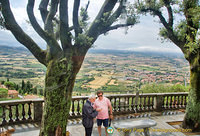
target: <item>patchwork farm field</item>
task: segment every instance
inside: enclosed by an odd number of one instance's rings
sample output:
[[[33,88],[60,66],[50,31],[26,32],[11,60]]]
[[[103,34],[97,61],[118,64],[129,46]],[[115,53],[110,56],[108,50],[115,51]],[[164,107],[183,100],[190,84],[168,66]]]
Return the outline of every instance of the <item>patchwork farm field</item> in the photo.
[[[80,71],[77,76],[75,84],[74,92],[89,92],[92,90],[96,90],[101,89],[117,91],[123,90],[130,91],[139,84],[156,83],[181,84],[189,84],[189,66],[187,62],[181,54],[174,54],[145,53],[128,51],[100,50],[91,50],[86,56],[83,64]],[[42,88],[44,87],[44,80],[46,68],[35,59],[30,52],[24,48],[3,46],[0,46],[0,79],[5,81],[8,77],[9,80],[20,84],[22,80],[29,81],[35,86]]]

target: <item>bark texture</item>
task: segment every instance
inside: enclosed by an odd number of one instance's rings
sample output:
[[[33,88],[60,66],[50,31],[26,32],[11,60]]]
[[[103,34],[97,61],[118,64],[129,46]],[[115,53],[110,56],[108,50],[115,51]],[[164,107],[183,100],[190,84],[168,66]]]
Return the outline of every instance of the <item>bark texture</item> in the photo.
[[[200,129],[200,64],[199,66],[200,62],[199,54],[196,54],[198,55],[194,58],[192,60],[190,63],[190,89],[189,94],[188,101],[186,109],[186,116],[185,114],[183,125],[182,123],[183,128],[192,129],[194,131],[199,131]]]
[[[48,65],[47,68],[45,83],[45,102],[43,116],[41,126],[40,136],[65,136],[68,117],[71,103],[72,93],[76,76],[80,68],[84,58],[83,56],[79,57],[77,56],[73,56],[70,61],[64,58],[60,60],[51,60]]]

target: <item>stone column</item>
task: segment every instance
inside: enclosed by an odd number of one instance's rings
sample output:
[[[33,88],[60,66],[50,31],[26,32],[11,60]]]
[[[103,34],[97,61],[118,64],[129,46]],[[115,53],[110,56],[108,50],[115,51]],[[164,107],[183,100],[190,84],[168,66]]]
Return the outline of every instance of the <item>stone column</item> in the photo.
[[[156,95],[158,96],[154,97],[154,107],[155,111],[159,112],[162,111],[163,101],[164,98],[163,95]]]
[[[43,102],[45,101],[41,100],[36,101],[32,102],[34,103],[34,121],[39,122],[40,122],[42,118],[43,108]]]

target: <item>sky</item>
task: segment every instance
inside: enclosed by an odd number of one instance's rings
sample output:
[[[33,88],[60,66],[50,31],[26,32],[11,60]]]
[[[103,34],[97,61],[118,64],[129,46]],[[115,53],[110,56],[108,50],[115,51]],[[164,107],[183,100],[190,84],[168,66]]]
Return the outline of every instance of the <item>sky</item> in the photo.
[[[158,23],[158,18],[154,18],[150,16],[146,15],[148,16],[141,16],[139,20],[141,22],[128,29],[128,33],[126,35],[125,33],[125,29],[123,28],[112,31],[109,32],[106,36],[102,35],[97,39],[93,46],[94,49],[113,49],[122,50],[145,51],[166,52],[181,53],[181,51],[177,46],[170,42],[162,42],[158,34],[159,33],[159,29],[162,25]],[[41,48],[45,48],[45,43],[25,20],[28,20],[26,9],[27,0],[10,0],[11,8],[16,19],[18,23],[22,28]],[[4,30],[0,30],[0,45],[18,46],[22,46],[14,37],[9,31]],[[105,0],[90,0],[90,4],[88,9],[88,13],[91,21],[94,19],[104,1]],[[35,8],[34,9],[37,20],[42,25],[42,21],[39,12],[38,8],[39,0],[36,0]],[[87,0],[82,0],[80,5],[85,5],[87,2]],[[71,2],[70,4],[69,2],[69,7],[72,7],[73,2]],[[72,9],[68,9],[71,13]],[[71,18],[71,16],[68,17]]]

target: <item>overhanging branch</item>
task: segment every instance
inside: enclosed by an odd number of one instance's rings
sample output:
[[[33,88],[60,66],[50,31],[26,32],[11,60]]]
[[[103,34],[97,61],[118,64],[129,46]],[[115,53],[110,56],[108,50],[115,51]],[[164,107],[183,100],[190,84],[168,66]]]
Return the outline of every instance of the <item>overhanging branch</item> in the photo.
[[[95,19],[91,25],[88,31],[87,30],[87,35],[88,37],[92,37],[94,41],[95,39],[96,41],[96,39],[100,34],[101,33],[97,33],[103,31],[104,27],[103,24],[105,24],[104,20],[105,22],[109,17],[114,7],[117,2],[117,0],[105,0],[104,4],[103,5]]]
[[[5,19],[5,25],[8,30],[10,30],[17,40],[22,44],[29,49],[29,50],[36,58],[39,62],[45,65],[46,65],[46,52],[41,49],[29,36],[25,33],[17,23],[10,8],[10,5],[9,0],[0,0],[0,2],[2,5],[2,12]]]
[[[173,27],[173,17],[172,10],[170,6],[170,3],[167,3],[165,0],[165,4],[169,13],[168,15],[169,17],[169,24],[166,20],[162,14],[161,11],[157,10],[159,9],[150,8],[152,7],[147,7],[143,6],[143,4],[139,2],[139,0],[138,1],[139,7],[140,7],[140,11],[144,13],[148,13],[148,12],[152,13],[158,17],[160,21],[163,25],[167,31],[167,37],[174,43],[184,52],[185,52],[184,45],[185,44],[184,41],[179,40],[179,39],[174,32]]]
[[[54,18],[55,14],[56,16],[58,6],[59,0],[52,0],[51,3],[51,7],[49,12],[47,16],[47,18],[45,24],[45,30],[49,31],[47,32],[52,34],[50,35],[53,35],[53,22],[52,22]]]
[[[69,30],[68,14],[68,0],[61,0],[60,3],[59,11],[61,12],[59,12],[60,16],[60,38],[62,47],[64,50],[65,52],[69,47],[70,49],[72,45],[71,42],[71,34]]]
[[[133,24],[116,24],[118,25],[111,26],[102,31],[101,35],[102,34],[105,33],[109,31],[114,30],[120,28],[131,26],[133,26]]]
[[[170,4],[169,0],[164,0],[165,7],[167,8],[168,14],[169,20],[168,18],[168,23],[170,27],[173,27],[173,12],[171,7]]]
[[[121,0],[119,5],[116,11],[109,17],[107,22],[103,31],[111,26],[121,14],[122,12],[125,7],[123,4],[124,0]]]
[[[40,12],[42,19],[45,24],[46,20],[48,13],[47,7],[49,3],[49,0],[41,0],[39,7]]]
[[[51,48],[55,50],[53,51],[61,51],[60,47],[59,46],[59,45],[55,39],[41,28],[36,19],[33,12],[34,4],[35,0],[29,0],[27,6],[27,11],[30,22],[34,29],[40,36],[41,37],[42,37]]]
[[[75,37],[78,37],[78,35],[81,31],[80,24],[79,26],[78,13],[80,4],[80,0],[74,0],[73,15],[73,24],[75,32]]]

